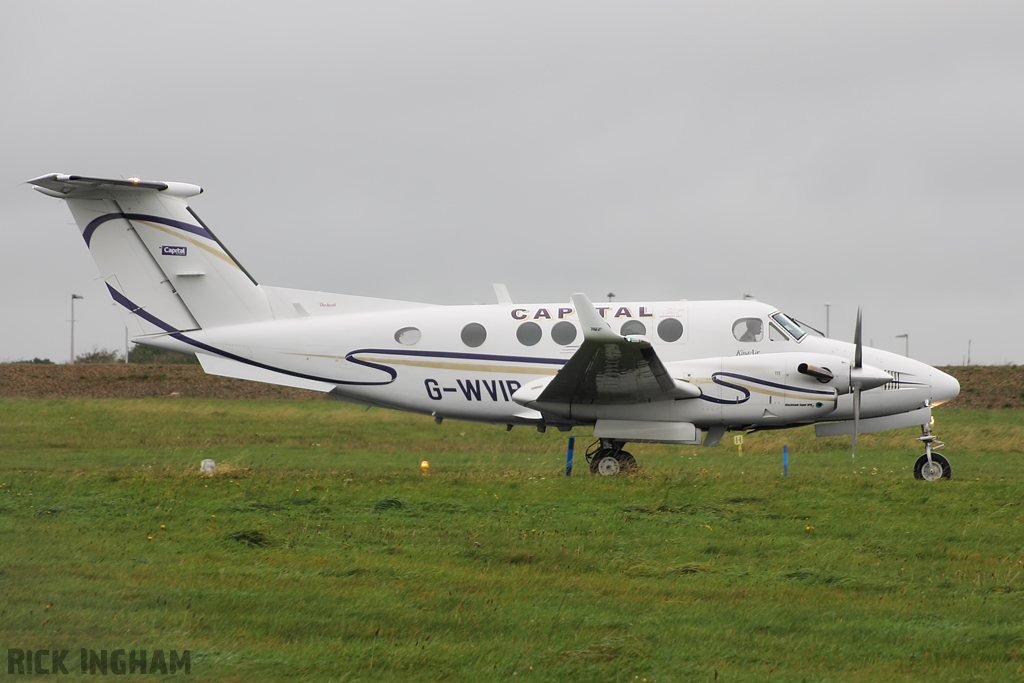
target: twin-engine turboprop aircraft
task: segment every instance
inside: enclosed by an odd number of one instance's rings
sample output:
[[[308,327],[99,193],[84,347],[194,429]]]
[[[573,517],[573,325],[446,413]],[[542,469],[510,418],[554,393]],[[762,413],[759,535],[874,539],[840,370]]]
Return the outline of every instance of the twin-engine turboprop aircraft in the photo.
[[[203,190],[191,184],[50,174],[29,181],[40,193],[66,200],[134,342],[197,355],[206,373],[325,392],[337,400],[427,414],[436,418],[564,430],[592,425],[597,441],[588,456],[592,472],[610,476],[637,465],[624,446],[631,442],[717,445],[727,431],[777,429],[815,423],[817,436],[850,434],[855,448],[857,434],[920,425],[926,451],[915,465],[917,479],[950,478],[951,469],[931,434],[931,407],[958,396],[957,380],[925,363],[861,345],[860,313],[853,344],[809,334],[799,323],[769,305],[754,301],[647,301],[595,305],[582,293],[561,304],[513,304],[501,289],[497,305],[442,306],[258,285],[186,202]]]

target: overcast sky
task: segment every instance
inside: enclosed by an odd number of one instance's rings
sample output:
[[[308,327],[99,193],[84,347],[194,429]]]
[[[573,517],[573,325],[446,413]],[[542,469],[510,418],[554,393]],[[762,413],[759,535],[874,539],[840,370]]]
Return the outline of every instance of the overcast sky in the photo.
[[[857,306],[864,307],[864,342],[902,353],[907,332],[912,356],[933,364],[961,364],[971,339],[973,363],[1024,363],[1021,305],[1024,195],[1024,2],[1010,2],[551,2],[175,2],[5,3],[0,11],[0,173],[0,362],[39,357],[68,361],[71,293],[86,296],[76,303],[76,351],[124,347],[124,330],[67,208],[20,183],[48,172],[193,182],[207,190],[190,203],[259,283],[439,303],[493,303],[492,282],[506,282],[516,302],[563,302],[574,292],[632,300],[759,298],[823,330],[829,301],[832,337],[852,339]]]

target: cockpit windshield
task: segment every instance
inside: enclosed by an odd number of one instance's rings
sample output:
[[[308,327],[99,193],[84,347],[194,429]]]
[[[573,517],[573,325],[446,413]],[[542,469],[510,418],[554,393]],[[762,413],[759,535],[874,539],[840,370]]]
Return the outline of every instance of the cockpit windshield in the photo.
[[[772,315],[771,318],[784,328],[795,340],[799,341],[807,334],[799,325],[781,311]]]

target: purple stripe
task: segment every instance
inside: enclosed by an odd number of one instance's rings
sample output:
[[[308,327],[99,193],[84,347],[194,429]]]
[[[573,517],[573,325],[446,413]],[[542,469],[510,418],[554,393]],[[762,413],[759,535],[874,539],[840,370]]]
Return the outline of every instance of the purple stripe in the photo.
[[[327,378],[290,371],[265,364],[227,352],[188,337],[170,325],[149,313],[107,284],[108,289],[114,301],[123,306],[132,313],[139,316],[158,327],[170,333],[171,337],[190,345],[208,352],[255,367],[299,378],[341,385],[362,386],[374,386],[390,384],[397,378],[397,372],[391,368],[359,362],[359,364],[381,370],[390,375],[390,380],[375,382],[349,381]]]
[[[743,379],[753,379],[729,373],[712,373],[712,381],[717,384],[741,392],[744,397],[736,399],[723,399],[712,397],[702,393],[699,399],[712,403],[726,405],[738,405],[747,401],[750,397],[750,391],[744,387],[726,382],[719,379],[719,375],[728,375]]]
[[[162,321],[135,304],[122,294],[107,284],[108,291],[115,302],[123,306],[132,313],[141,317],[156,326],[168,332],[174,333],[178,331],[175,328]]]
[[[89,222],[82,234],[88,246],[91,242],[92,235],[99,226],[107,221],[119,219],[134,220],[144,220],[162,224],[182,230],[210,240],[217,241],[210,233],[201,227],[169,218],[145,214],[127,213],[111,213],[99,217]]]
[[[815,394],[821,394],[822,396],[833,397],[835,392],[831,391],[813,390],[776,383],[748,376],[726,372],[720,372],[718,373],[713,373],[712,378],[717,382],[717,377],[722,376],[729,377],[746,381],[761,385],[784,390]]]
[[[350,362],[367,367],[384,371],[390,373],[394,379],[396,372],[388,366],[352,357],[358,354],[369,353],[389,355],[402,355],[418,357],[459,359],[516,362],[539,363],[564,365],[565,361],[560,359],[535,358],[514,356],[502,356],[482,354],[409,350],[377,349],[370,348],[357,350],[347,353],[345,359]]]
[[[776,383],[748,376],[726,372],[712,373],[712,381],[719,385],[741,392],[745,396],[737,399],[721,399],[701,394],[700,399],[708,402],[725,405],[739,405],[750,399],[750,392],[747,388],[725,381],[720,377],[727,377],[753,383],[758,385],[790,391],[815,394],[820,394],[824,397],[832,398],[836,394],[832,391],[813,390]]]
[[[349,353],[347,357],[357,354],[369,353],[391,355],[404,355],[422,357],[493,361],[564,365],[567,360],[547,358],[482,354],[470,353],[391,349],[379,349],[370,348],[356,350]]]

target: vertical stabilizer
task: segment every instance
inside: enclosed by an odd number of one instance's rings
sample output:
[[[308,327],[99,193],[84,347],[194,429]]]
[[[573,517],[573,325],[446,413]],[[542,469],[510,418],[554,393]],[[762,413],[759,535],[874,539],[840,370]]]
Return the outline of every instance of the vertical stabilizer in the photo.
[[[189,207],[185,198],[201,193],[201,187],[187,184],[99,178],[54,174],[28,181],[45,194],[65,199],[116,302],[125,307],[126,321],[132,336],[152,333],[250,323],[273,318],[265,293]]]

